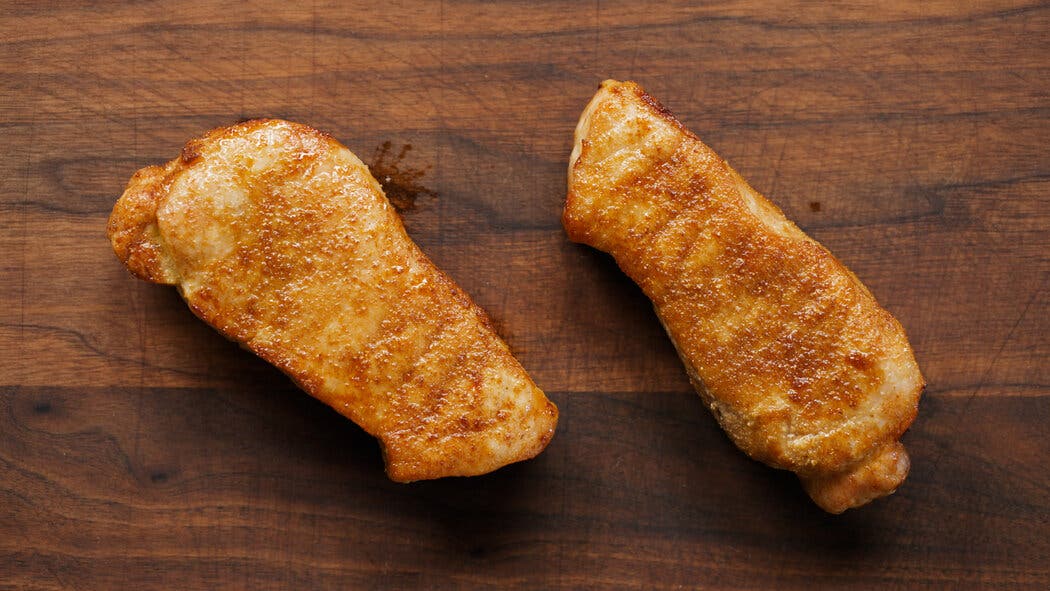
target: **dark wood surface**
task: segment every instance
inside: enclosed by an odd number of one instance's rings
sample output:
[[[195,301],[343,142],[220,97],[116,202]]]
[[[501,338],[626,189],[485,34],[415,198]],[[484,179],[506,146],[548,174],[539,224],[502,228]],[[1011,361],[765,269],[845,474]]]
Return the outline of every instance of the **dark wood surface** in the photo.
[[[683,3],[478,2],[387,3],[381,8],[298,2],[4,2],[0,18],[0,589],[644,588],[781,589],[1046,588],[1050,585],[1050,190],[1050,7],[1045,3],[951,1],[868,6],[753,2]],[[493,316],[506,340],[563,413],[555,440],[540,458],[484,477],[400,485],[386,481],[375,441],[195,319],[171,289],[147,285],[124,272],[103,235],[108,211],[136,168],[172,159],[186,140],[212,127],[256,116],[284,117],[326,129],[376,168],[401,207],[411,236]],[[794,220],[848,264],[905,326],[930,386],[905,442],[913,457],[912,475],[895,496],[836,518],[810,504],[793,477],[761,466],[734,449],[702,406],[647,302],[607,257],[567,241],[558,223],[573,125],[587,100],[605,76],[642,83]]]

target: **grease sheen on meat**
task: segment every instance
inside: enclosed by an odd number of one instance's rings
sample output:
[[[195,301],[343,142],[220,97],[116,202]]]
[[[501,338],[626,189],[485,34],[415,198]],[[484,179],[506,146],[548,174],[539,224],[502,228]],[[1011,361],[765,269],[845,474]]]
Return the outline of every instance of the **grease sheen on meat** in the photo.
[[[636,84],[606,81],[583,113],[576,130],[563,223],[570,238],[612,254],[620,266],[648,295],[684,362],[693,385],[736,445],[759,461],[797,473],[810,496],[824,509],[837,513],[893,492],[906,477],[910,461],[898,439],[913,421],[924,382],[902,327],[839,261],[787,219],[780,210],[749,186],[736,172]]]
[[[255,120],[216,130],[188,143],[177,160],[137,171],[112,212],[108,232],[116,254],[135,275],[152,282],[175,285],[195,315],[288,374],[299,386],[380,439],[390,479],[402,481],[482,474],[540,453],[553,435],[558,410],[535,385],[492,328],[484,313],[409,240],[400,220],[365,165],[332,137],[303,125],[277,120]]]

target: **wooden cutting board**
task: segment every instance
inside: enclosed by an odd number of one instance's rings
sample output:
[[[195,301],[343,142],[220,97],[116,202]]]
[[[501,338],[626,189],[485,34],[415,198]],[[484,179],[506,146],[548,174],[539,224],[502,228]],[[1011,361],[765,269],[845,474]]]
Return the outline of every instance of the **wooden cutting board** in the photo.
[[[712,3],[446,2],[350,6],[323,2],[144,2],[110,6],[88,2],[8,2],[0,13],[0,491],[0,589],[673,588],[1047,588],[1050,584],[1050,172],[1050,6],[1020,2],[884,2],[872,7],[741,1]],[[284,117],[327,130],[371,164],[401,209],[411,236],[490,313],[519,359],[562,410],[553,444],[537,459],[484,477],[398,485],[386,480],[376,442],[264,364],[197,321],[171,289],[148,285],[125,273],[103,236],[107,213],[136,168],[174,158],[186,140],[216,126],[258,116]],[[803,228],[850,266],[906,328],[930,386],[905,442],[913,457],[912,475],[895,496],[840,516],[827,516],[810,503],[793,477],[749,460],[729,443],[692,390],[646,299],[606,256],[567,241],[559,223],[572,130],[586,101],[605,77],[638,80]]]

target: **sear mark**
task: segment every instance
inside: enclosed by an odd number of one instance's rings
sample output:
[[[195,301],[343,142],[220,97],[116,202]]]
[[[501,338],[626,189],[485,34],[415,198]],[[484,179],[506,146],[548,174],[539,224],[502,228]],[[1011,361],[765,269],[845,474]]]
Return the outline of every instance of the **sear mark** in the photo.
[[[405,160],[413,146],[405,143],[395,155],[390,141],[386,141],[377,148],[369,164],[370,171],[380,183],[389,201],[400,213],[413,210],[416,206],[417,199],[422,196],[435,198],[438,194],[420,184],[420,180],[429,168],[417,168],[406,165]]]

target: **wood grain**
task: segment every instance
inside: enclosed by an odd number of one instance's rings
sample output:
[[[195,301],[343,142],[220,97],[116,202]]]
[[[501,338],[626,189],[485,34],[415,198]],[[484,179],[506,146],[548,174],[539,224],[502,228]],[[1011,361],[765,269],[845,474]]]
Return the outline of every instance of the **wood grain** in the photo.
[[[0,389],[0,589],[333,588],[851,588],[1046,588],[1050,583],[1050,370],[1050,163],[1045,152],[1050,123],[1050,5],[1044,2],[884,2],[876,6],[736,1],[707,3],[501,2],[390,3],[381,8],[322,2],[178,3],[8,2],[0,16]],[[480,478],[396,486],[385,479],[373,440],[193,318],[173,291],[140,283],[121,269],[104,237],[105,218],[132,171],[173,157],[189,137],[253,115],[285,117],[330,131],[365,160],[384,158],[389,185],[412,194],[403,216],[412,237],[491,314],[523,364],[562,410],[562,424],[549,450],[536,460]],[[812,507],[793,478],[755,464],[733,449],[696,398],[646,299],[605,256],[568,242],[558,225],[573,125],[599,81],[605,77],[638,80],[801,226],[851,267],[906,327],[930,386],[905,444],[913,451],[913,474],[894,497],[836,519]]]

